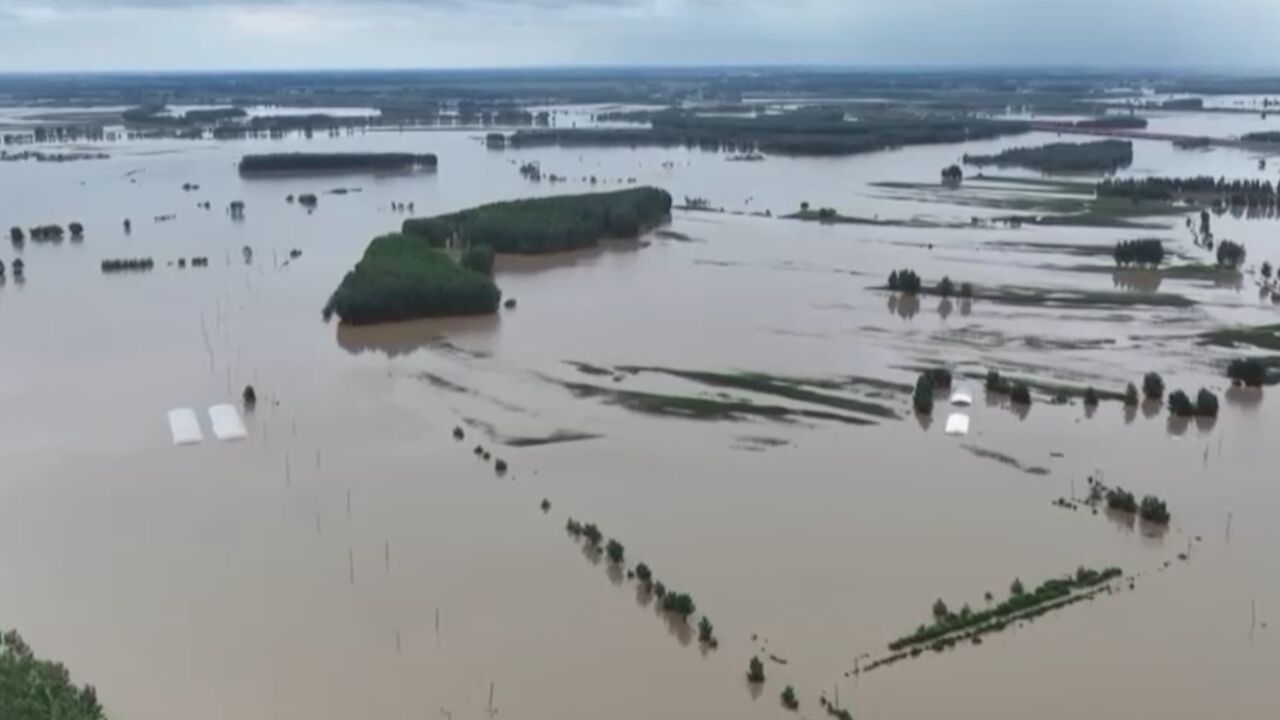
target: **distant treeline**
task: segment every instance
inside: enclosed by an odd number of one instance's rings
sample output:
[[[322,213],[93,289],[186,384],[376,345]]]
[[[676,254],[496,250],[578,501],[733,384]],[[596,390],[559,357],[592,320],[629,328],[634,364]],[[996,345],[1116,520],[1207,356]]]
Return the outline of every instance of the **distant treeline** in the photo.
[[[672,199],[666,191],[649,186],[612,192],[558,196],[492,203],[452,214],[406,220],[402,226],[403,233],[423,238],[432,246],[460,245],[465,247],[488,246],[500,253],[536,254],[572,250],[595,245],[600,239],[610,237],[632,237],[663,222],[670,212]]]
[[[506,141],[514,148],[553,145],[586,146],[683,146],[740,152],[768,152],[787,155],[846,155],[920,144],[960,142],[1026,132],[1031,126],[1024,122],[967,118],[925,118],[903,115],[881,115],[850,122],[843,108],[815,107],[775,115],[741,116],[711,116],[675,109],[654,113],[650,117],[651,127],[620,129],[571,129],[518,131]]]
[[[1161,239],[1147,238],[1117,242],[1113,252],[1114,260],[1118,266],[1142,265],[1157,266],[1164,262],[1165,253]]]
[[[433,154],[389,153],[277,153],[273,154],[253,154],[244,156],[239,165],[240,174],[297,172],[403,171],[422,167],[433,168],[437,166],[437,157]]]
[[[993,165],[1002,167],[1015,166],[1048,172],[1068,172],[1113,171],[1131,164],[1133,160],[1132,142],[1122,140],[1102,140],[1082,143],[1052,143],[1037,147],[1015,147],[990,155],[964,155],[963,162],[968,165],[983,166]]]
[[[1186,197],[1199,197],[1221,202],[1231,206],[1254,207],[1271,207],[1277,204],[1277,191],[1270,181],[1250,180],[1229,180],[1208,176],[1184,178],[1152,177],[1137,179],[1107,179],[1098,184],[1096,190],[1099,197],[1112,197],[1139,200],[1169,201]]]
[[[1280,131],[1266,131],[1262,132],[1249,133],[1242,136],[1242,140],[1248,142],[1273,143],[1280,143]]]
[[[497,310],[501,297],[499,289],[488,276],[462,267],[446,252],[432,248],[423,238],[394,232],[374,238],[353,270],[348,272],[323,309],[326,318],[336,313],[345,323],[364,324],[395,321],[414,318],[489,314]]]
[[[1078,127],[1105,129],[1144,129],[1148,126],[1148,122],[1145,118],[1121,115],[1108,115],[1100,117],[1082,120],[1073,123]]]

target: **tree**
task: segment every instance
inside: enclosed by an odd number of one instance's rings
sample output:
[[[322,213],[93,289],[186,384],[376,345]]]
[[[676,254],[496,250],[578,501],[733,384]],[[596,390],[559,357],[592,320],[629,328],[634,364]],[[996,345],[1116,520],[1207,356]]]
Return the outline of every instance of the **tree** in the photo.
[[[624,555],[625,551],[623,545],[614,539],[610,539],[606,546],[606,555],[611,564],[617,565],[622,563],[624,559]]]
[[[959,297],[966,300],[973,299],[974,295],[974,286],[969,282],[964,282],[960,285],[959,292]]]
[[[1201,388],[1198,393],[1196,403],[1196,415],[1203,417],[1217,417],[1219,409],[1219,402],[1217,396],[1212,392],[1207,389]]]
[[[253,409],[256,405],[257,400],[256,391],[252,385],[246,385],[243,390],[242,394],[242,398],[245,408],[249,410]]]
[[[1137,501],[1133,493],[1126,491],[1121,487],[1117,487],[1108,490],[1105,495],[1107,505],[1110,509],[1131,514],[1136,512],[1138,508]]]
[[[603,538],[602,531],[593,523],[586,523],[582,529],[582,533],[590,546],[597,546]]]
[[[1024,587],[1020,580],[1020,579],[1015,578],[1010,587],[1010,595],[1014,597],[1021,597],[1024,593]]]
[[[1167,525],[1171,518],[1165,502],[1154,496],[1149,495],[1144,497],[1138,510],[1138,514],[1142,519],[1156,524]]]
[[[796,710],[799,706],[799,702],[793,687],[791,685],[787,685],[780,696],[783,706],[789,710]]]
[[[1018,383],[1011,388],[1010,397],[1011,402],[1024,405],[1031,405],[1032,399],[1029,387],[1024,383]]]
[[[1137,388],[1133,383],[1129,383],[1126,388],[1124,403],[1126,407],[1136,407],[1139,402],[1139,394]]]
[[[947,606],[943,600],[939,598],[934,602],[932,609],[932,614],[936,620],[943,620],[951,614]]]
[[[941,170],[941,176],[943,184],[957,185],[961,183],[963,179],[963,171],[957,164],[953,164]]]
[[[810,208],[809,202],[803,201],[800,205],[801,212],[808,212]]]
[[[955,291],[954,283],[948,276],[944,276],[939,282],[936,289],[937,294],[944,298],[947,298],[953,295]]]
[[[715,642],[713,625],[705,615],[700,618],[698,626],[699,641],[704,644],[710,645]]]
[[[925,415],[931,414],[934,404],[934,384],[932,379],[926,374],[922,374],[917,381],[913,395],[913,406],[916,412]]]
[[[1238,358],[1232,360],[1227,366],[1227,376],[1234,381],[1238,382],[1250,387],[1261,387],[1266,381],[1266,368],[1259,358]]]
[[[10,238],[13,243],[21,243],[24,239],[24,232],[20,227],[14,226],[10,230]]]
[[[84,226],[79,222],[71,222],[68,227],[70,234],[74,237],[82,236],[84,232]]]
[[[1207,210],[1200,210],[1200,234],[1206,236],[1211,235],[1210,224],[1210,216]]]
[[[1084,405],[1091,407],[1096,407],[1099,403],[1099,398],[1095,389],[1091,386],[1086,389],[1084,396]]]
[[[634,571],[637,578],[642,583],[647,585],[652,581],[652,573],[650,567],[645,563],[642,562],[637,564]]]
[[[1273,268],[1270,262],[1264,261],[1261,266],[1260,271],[1264,279],[1270,280],[1272,273]]]
[[[463,267],[490,277],[493,272],[494,252],[492,247],[484,245],[467,248],[462,254],[459,263]]]
[[[1226,268],[1235,269],[1244,263],[1247,254],[1243,245],[1229,240],[1223,240],[1218,244],[1217,251],[1217,262],[1219,266]]]
[[[1196,413],[1195,407],[1186,393],[1181,390],[1177,390],[1170,393],[1168,397],[1168,406],[1171,412],[1178,417],[1193,417]]]
[[[753,656],[749,662],[749,666],[747,676],[749,682],[755,684],[760,684],[765,681],[764,666],[757,656]]]
[[[1149,372],[1144,375],[1143,382],[1143,393],[1146,398],[1158,401],[1163,398],[1165,387],[1163,379],[1157,372]]]
[[[668,590],[662,597],[662,607],[664,611],[675,613],[685,620],[696,611],[696,606],[690,595],[672,590]]]
[[[895,270],[890,273],[888,280],[888,290],[895,291],[899,290],[899,281],[898,272]],[[20,233],[21,231],[15,228]]]

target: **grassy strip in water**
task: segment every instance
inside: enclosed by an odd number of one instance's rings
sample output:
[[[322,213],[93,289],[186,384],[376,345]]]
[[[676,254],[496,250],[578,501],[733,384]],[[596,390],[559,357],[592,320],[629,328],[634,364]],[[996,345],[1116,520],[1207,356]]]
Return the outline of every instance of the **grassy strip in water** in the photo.
[[[7,720],[100,720],[105,717],[93,686],[76,687],[71,681],[68,671],[62,664],[36,657],[30,648],[16,631],[8,631],[0,635],[0,718]]]
[[[1025,466],[1019,461],[1011,456],[995,451],[971,445],[961,445],[961,448],[980,458],[994,460],[1002,464],[1032,475],[1048,475],[1050,470],[1037,466]]]
[[[973,292],[972,299],[1021,306],[1045,306],[1082,309],[1089,308],[1149,307],[1186,308],[1197,306],[1196,301],[1177,294],[1163,293],[1141,294],[1115,291],[1073,290],[1028,287],[1024,286],[999,286],[995,287],[976,287]],[[921,288],[920,295],[937,295],[933,288]],[[867,289],[875,291],[891,291],[888,286],[874,286]]]
[[[1084,399],[1090,388],[1094,387],[1095,396],[1101,400],[1125,401],[1125,393],[1097,388],[1093,386],[1078,386],[1036,379],[1024,376],[1016,376],[1000,372],[1001,376],[1009,386],[1026,385],[1029,389],[1052,398]],[[986,371],[967,371],[955,370],[955,375],[969,380],[984,381],[989,377]],[[914,372],[925,372],[931,368],[925,365],[902,365],[899,369]]]
[[[844,414],[772,405],[755,404],[746,400],[674,395],[622,390],[581,383],[566,382],[552,379],[580,398],[599,398],[607,403],[645,414],[698,420],[737,421],[754,418],[785,422],[800,418],[834,421],[854,425],[875,425],[873,421]]]
[[[1241,326],[1221,329],[1205,332],[1200,335],[1200,344],[1228,348],[1244,345],[1275,351],[1280,351],[1280,323],[1260,326]]]
[[[831,389],[843,386],[833,381],[815,381],[756,373],[727,373],[641,366],[620,366],[618,370],[629,374],[644,373],[660,373],[714,387],[722,387],[780,397],[800,402],[864,414],[886,419],[898,419],[899,415],[887,406],[862,400],[825,394],[806,389],[806,384]]]
[[[454,213],[425,218],[414,218],[404,221],[402,229],[404,233],[425,239],[431,245],[489,246],[499,253],[535,254],[574,250],[593,246],[606,237],[634,237],[667,220],[672,206],[671,196],[663,190],[651,187],[641,187],[611,192],[545,197],[492,203]]]
[[[348,272],[323,309],[326,317],[336,313],[345,323],[362,324],[393,321],[412,318],[490,314],[496,311],[502,295],[490,277],[463,268],[444,252],[433,249],[421,238],[392,233],[374,238],[353,270]]]
[[[605,436],[599,434],[579,431],[565,430],[557,430],[545,436],[520,436],[508,437],[500,436],[495,438],[496,442],[505,446],[523,448],[570,442],[598,439]]]
[[[1007,149],[993,155],[963,155],[963,164],[978,166],[1021,167],[1048,172],[1072,172],[1113,171],[1131,164],[1133,160],[1132,142],[1122,140],[1101,140],[1081,143],[1058,142],[1035,147],[1016,147]]]
[[[934,608],[935,620],[933,624],[920,626],[916,631],[889,642],[889,650],[896,651],[936,641],[964,630],[1007,619],[1046,604],[1067,599],[1074,593],[1101,585],[1121,576],[1123,571],[1116,566],[1099,571],[1082,567],[1072,576],[1047,580],[1029,594],[1021,590],[1021,583],[1015,580],[1010,597],[992,608],[975,612],[967,612],[967,606],[958,613],[949,612],[939,599]]]

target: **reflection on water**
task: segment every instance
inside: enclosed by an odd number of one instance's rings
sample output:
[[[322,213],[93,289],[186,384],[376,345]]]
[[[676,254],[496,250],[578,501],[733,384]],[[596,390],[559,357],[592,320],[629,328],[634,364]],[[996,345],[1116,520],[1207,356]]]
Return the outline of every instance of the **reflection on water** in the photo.
[[[455,341],[474,341],[482,345],[495,336],[501,322],[501,313],[487,316],[415,320],[395,323],[355,326],[340,322],[336,322],[336,337],[339,346],[351,354],[361,354],[365,352],[378,352],[392,358],[410,354],[431,345],[441,344],[448,337],[451,344]]]
[[[1147,293],[1154,293],[1159,290],[1162,282],[1162,275],[1158,269],[1136,268],[1134,269],[1118,269],[1113,271],[1111,275],[1114,287],[1126,290]]]
[[[951,315],[954,309],[954,306],[952,302],[949,298],[945,298],[938,304],[938,312],[942,319],[945,320]]]
[[[1225,393],[1225,399],[1228,404],[1237,407],[1248,410],[1254,410],[1259,407],[1262,402],[1264,395],[1262,388],[1254,388],[1235,385],[1227,389]]]
[[[890,314],[897,315],[900,319],[909,320],[913,318],[919,313],[920,307],[920,300],[918,296],[913,294],[890,293],[887,302],[887,308]]]

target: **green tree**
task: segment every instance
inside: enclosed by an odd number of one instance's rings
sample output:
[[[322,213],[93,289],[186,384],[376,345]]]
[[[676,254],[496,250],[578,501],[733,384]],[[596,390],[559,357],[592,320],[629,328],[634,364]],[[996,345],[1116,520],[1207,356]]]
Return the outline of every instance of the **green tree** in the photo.
[[[794,689],[791,685],[787,685],[780,696],[783,706],[789,710],[797,710],[799,706],[799,702]]]
[[[493,273],[494,257],[493,247],[482,245],[468,248],[462,253],[459,264],[465,268],[490,277]]]
[[[1165,386],[1163,379],[1157,372],[1149,372],[1144,375],[1143,382],[1143,392],[1144,396],[1150,399],[1158,401],[1162,399],[1164,394]]]
[[[1169,394],[1168,399],[1168,406],[1170,410],[1175,416],[1182,417],[1193,417],[1196,413],[1195,407],[1186,393],[1180,389]]]
[[[706,616],[700,618],[698,626],[699,641],[704,644],[711,644],[715,641],[714,634],[714,629],[712,624]]]
[[[1014,403],[1025,405],[1031,404],[1032,399],[1029,387],[1024,383],[1017,383],[1010,391],[1010,400]]]
[[[1084,396],[1084,405],[1091,407],[1096,407],[1099,403],[1099,398],[1096,390],[1091,386],[1086,389]]]
[[[610,563],[617,565],[621,564],[624,560],[624,548],[622,544],[614,539],[610,539],[606,546],[606,555]]]
[[[636,565],[634,572],[638,580],[645,584],[651,583],[652,578],[652,571],[646,563],[641,562]]]
[[[1196,415],[1204,417],[1217,417],[1219,409],[1219,402],[1217,396],[1212,392],[1207,389],[1201,388],[1198,393],[1196,403]]]
[[[1238,358],[1233,360],[1228,364],[1227,375],[1232,380],[1251,387],[1261,387],[1266,381],[1266,366],[1257,358]]]
[[[1130,407],[1134,407],[1138,405],[1139,401],[1139,396],[1137,388],[1133,383],[1129,383],[1126,388],[1124,402],[1125,406]]]
[[[944,298],[951,297],[955,291],[955,287],[953,281],[948,276],[944,276],[939,282],[936,289],[937,294]]]
[[[1025,590],[1023,585],[1019,578],[1015,578],[1010,587],[1010,595],[1014,597],[1019,597],[1023,595]]]
[[[764,666],[757,656],[753,656],[749,662],[749,666],[747,676],[749,683],[758,684],[765,682]]]
[[[944,619],[950,615],[950,612],[947,606],[943,600],[939,598],[935,602],[932,608],[932,611],[934,618],[939,620]]]

